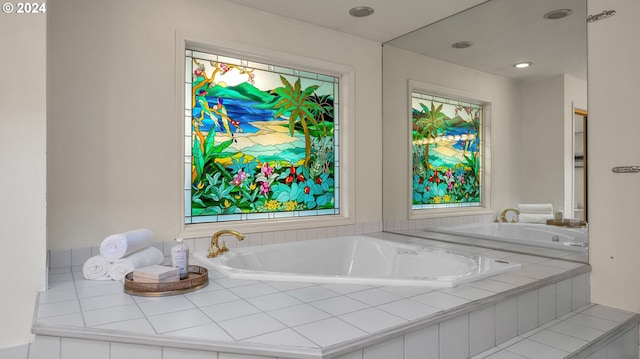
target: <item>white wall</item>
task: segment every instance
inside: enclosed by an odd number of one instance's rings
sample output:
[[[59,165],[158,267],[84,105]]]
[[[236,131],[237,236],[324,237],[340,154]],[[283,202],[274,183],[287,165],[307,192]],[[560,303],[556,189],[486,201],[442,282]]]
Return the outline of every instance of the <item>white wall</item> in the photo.
[[[212,41],[234,42],[350,66],[355,69],[355,166],[356,184],[355,219],[357,223],[382,221],[381,180],[381,44],[216,0],[159,1],[143,0],[132,1],[60,0],[48,4],[48,65],[50,70],[48,121],[48,248],[57,249],[97,245],[108,234],[142,226],[152,229],[160,241],[172,240],[181,216],[177,212],[180,199],[177,190],[181,167],[176,167],[178,132],[175,97],[175,31]]]
[[[572,134],[573,106],[586,110],[587,94],[587,82],[567,75],[558,75],[538,79],[526,80],[522,82],[522,163],[521,169],[522,189],[521,200],[526,203],[552,203],[555,209],[564,209],[567,216],[572,216],[572,190],[573,166],[572,157],[573,143]]]
[[[596,14],[605,9],[616,9],[616,15],[611,18],[588,24],[589,73],[588,166],[588,183],[590,234],[590,262],[593,268],[591,278],[592,302],[640,312],[640,283],[638,279],[639,269],[640,240],[638,233],[638,215],[640,211],[640,174],[615,174],[610,171],[613,166],[640,165],[640,150],[638,146],[638,137],[640,126],[636,109],[640,95],[640,70],[638,63],[640,47],[628,45],[633,42],[634,34],[640,33],[640,3],[636,0],[589,0],[589,14]]]
[[[383,52],[383,156],[384,176],[383,180],[384,216],[385,222],[390,221],[407,219],[409,204],[409,189],[410,157],[408,143],[409,123],[408,80],[418,81],[457,91],[475,94],[493,100],[492,125],[488,130],[493,131],[491,156],[492,196],[492,207],[496,213],[513,206],[519,202],[520,175],[521,106],[519,84],[515,81],[452,64],[390,46],[384,45]]]
[[[46,40],[45,32],[46,22],[45,15],[22,15],[1,13],[0,18],[0,65],[0,146],[0,220],[2,251],[0,286],[2,293],[0,297],[0,317],[3,323],[0,327],[0,348],[19,345],[31,341],[30,331],[36,292],[44,286],[46,254],[45,212],[46,110],[45,72]]]

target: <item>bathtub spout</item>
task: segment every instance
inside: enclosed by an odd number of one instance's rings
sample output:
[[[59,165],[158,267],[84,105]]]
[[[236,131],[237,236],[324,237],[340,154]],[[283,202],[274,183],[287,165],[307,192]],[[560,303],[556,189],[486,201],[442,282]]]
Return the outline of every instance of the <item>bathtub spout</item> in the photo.
[[[501,214],[501,218],[502,222],[508,222],[507,217],[506,219],[506,214],[511,211],[512,212],[517,216],[520,215],[520,211],[518,209],[508,208],[504,210],[503,210]],[[511,223],[513,223],[517,222],[516,217],[513,218],[515,219],[512,219]]]
[[[244,235],[234,230],[221,230],[213,234],[211,238],[211,243],[210,247],[208,251],[208,258],[212,258],[217,256],[229,250],[222,241],[222,246],[219,246],[218,241],[219,241],[219,237],[225,234],[229,234],[233,235],[240,241],[244,239]]]

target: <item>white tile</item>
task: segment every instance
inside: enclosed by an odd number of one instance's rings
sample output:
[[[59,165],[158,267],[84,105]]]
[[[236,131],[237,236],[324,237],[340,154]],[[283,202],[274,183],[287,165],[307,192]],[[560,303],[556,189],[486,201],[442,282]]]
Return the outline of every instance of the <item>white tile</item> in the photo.
[[[50,268],[71,267],[71,251],[67,249],[65,250],[53,250],[49,251],[49,264]]]
[[[219,353],[218,359],[277,359],[272,357],[259,356],[249,355],[233,354],[221,352],[222,353]]]
[[[402,299],[404,298],[400,296],[377,288],[367,290],[350,294],[346,296],[372,306],[376,306]]]
[[[363,359],[363,351],[361,348],[360,350],[354,351],[354,352],[339,356],[335,359]]]
[[[194,339],[210,340],[219,341],[233,341],[235,340],[231,337],[215,323],[210,323],[205,325],[190,327],[174,331],[168,331],[162,335],[177,337],[182,337]]]
[[[232,301],[240,299],[239,297],[226,289],[216,290],[204,292],[198,292],[190,293],[185,295],[188,299],[198,307],[202,307]]]
[[[527,359],[527,358],[505,350],[503,350],[491,355],[484,358],[485,359]]]
[[[585,305],[589,302],[589,277],[587,273],[571,278],[572,294],[572,310],[575,310]]]
[[[367,285],[345,284],[322,284],[322,286],[337,293],[345,295],[346,294],[367,290],[373,288]]]
[[[220,321],[239,317],[260,312],[260,310],[246,301],[244,300],[237,300],[235,301],[227,302],[205,307],[200,308],[205,314],[215,321]]]
[[[282,308],[295,305],[302,304],[303,302],[285,293],[276,293],[274,294],[262,296],[258,298],[251,298],[247,299],[248,302],[255,306],[263,311],[268,311]]]
[[[78,313],[67,314],[63,315],[40,318],[37,319],[37,322],[41,324],[56,325],[72,326],[79,327],[84,327],[85,325],[82,314],[78,312]]]
[[[259,313],[242,317],[221,321],[217,323],[219,325],[235,339],[239,340],[260,335],[279,330],[284,329],[284,325],[273,318],[263,313]]]
[[[339,316],[339,318],[352,325],[369,333],[373,333],[407,322],[406,320],[375,308],[362,309],[364,310],[349,313]]]
[[[588,343],[587,341],[576,338],[560,333],[548,330],[543,330],[529,337],[528,339],[571,353],[575,351]]]
[[[571,279],[567,279],[560,282],[556,283],[556,312],[557,318],[568,313],[571,312]]]
[[[306,338],[291,329],[288,328],[246,339],[244,341],[255,343],[261,343],[273,345],[278,345],[292,347],[315,348],[319,348],[318,345],[310,341]]]
[[[96,326],[94,328],[111,330],[126,331],[136,333],[152,335],[156,334],[156,332],[145,317],[137,319],[128,320],[112,323]]]
[[[77,287],[78,297],[82,299],[83,298],[102,296],[121,293],[123,292],[123,286],[120,282],[116,281],[92,281],[100,283],[92,286],[83,286]],[[84,281],[87,282],[92,282],[90,281]]]
[[[142,318],[144,315],[135,304],[121,306],[108,308],[89,311],[84,311],[84,317],[87,326],[94,326],[121,321]]]
[[[470,283],[469,286],[486,290],[496,293],[500,293],[517,287],[517,285],[515,284],[497,281],[490,279],[486,279],[481,281]]]
[[[83,359],[87,358],[87,354],[90,353],[92,359],[109,359],[110,355],[110,343],[106,341],[98,341],[68,338],[62,338],[61,343],[61,357],[65,359]]]
[[[135,304],[130,295],[122,293],[115,294],[108,295],[102,296],[81,298],[80,303],[83,311],[87,311],[112,307],[123,305]]]
[[[393,286],[380,287],[381,291],[382,290],[404,298],[408,298],[419,295],[428,293],[434,290],[424,287],[415,287]]]
[[[291,327],[331,317],[329,314],[314,307],[308,304],[302,304],[284,308],[268,312],[268,314],[288,326]]]
[[[0,359],[28,359],[29,344],[26,344],[10,348],[0,349]]]
[[[403,338],[399,337],[382,343],[364,348],[364,359],[380,359],[399,358],[403,358],[404,352]]]
[[[407,320],[414,320],[428,316],[443,310],[419,302],[408,299],[404,299],[402,300],[396,301],[378,306],[377,308]]]
[[[42,318],[61,315],[66,314],[79,313],[80,309],[79,300],[71,300],[69,301],[56,302],[47,304],[42,304],[38,306],[37,315],[38,318]]]
[[[263,283],[258,283],[250,285],[231,288],[229,290],[238,296],[242,298],[249,298],[261,296],[276,293],[279,291],[273,287]]]
[[[34,342],[30,346],[28,359],[61,359],[60,354],[61,339],[58,337],[52,337],[48,336],[36,335]]]
[[[131,344],[126,344],[122,343],[112,342],[111,345],[111,358],[124,358],[147,359],[162,359],[162,351],[161,347],[143,345]],[[86,359],[86,352],[84,357]]]
[[[538,297],[537,290],[522,294],[517,297],[518,305],[518,334],[522,334],[538,326]]]
[[[293,328],[297,332],[322,347],[326,347],[366,335],[367,333],[347,323],[336,318],[329,318],[320,321],[306,324]],[[331,330],[327,330],[327,328],[332,328]]]
[[[622,349],[623,353],[622,358],[638,358],[638,327],[636,327],[626,332],[622,337]]]
[[[335,316],[341,315],[347,313],[367,308],[369,307],[365,304],[345,296],[340,296],[332,298],[313,302],[309,304],[320,309]]]
[[[499,344],[505,342],[513,337],[517,336],[517,297],[512,297],[495,304],[496,331],[496,343]]]
[[[163,347],[162,350],[162,359],[212,359],[216,357],[216,353],[214,352],[193,350]]]
[[[215,283],[221,285],[222,287],[229,288],[233,288],[241,286],[250,285],[259,283],[259,281],[252,280],[234,279],[226,277],[223,277],[219,279],[216,279]]]
[[[522,276],[516,274],[508,273],[504,273],[506,274],[501,274],[494,277],[492,277],[492,279],[497,281],[509,283],[521,286],[524,285],[531,283],[536,281],[536,279]]]
[[[297,282],[274,281],[265,283],[281,291],[286,291],[307,287],[313,286],[316,284],[303,282]]]
[[[163,297],[153,298],[153,300],[143,302],[137,304],[146,316],[151,316],[161,314],[196,308],[193,303],[183,296],[173,296],[171,297]]]
[[[439,342],[440,354],[440,358],[461,359],[470,358],[469,343],[469,319],[468,315],[462,315],[460,316],[441,323],[439,331],[440,335]]]
[[[618,310],[613,308],[606,307],[599,305],[597,305],[592,307],[581,312],[583,314],[592,316],[613,321],[620,323],[630,318],[635,314]]]
[[[328,298],[334,297],[339,295],[339,294],[324,287],[320,286],[313,286],[287,291],[286,293],[302,301],[307,303]]]
[[[469,300],[463,298],[440,292],[441,291],[436,291],[416,296],[411,298],[411,300],[415,300],[422,303],[438,308],[443,309],[449,309],[461,305],[465,304],[469,302]]]
[[[79,298],[77,298],[75,287],[70,289],[63,289],[61,290],[55,289],[39,292],[39,299],[38,304],[45,304],[63,301],[75,300]]]
[[[560,359],[565,357],[568,353],[555,348],[526,339],[524,339],[513,345],[507,348],[508,351],[512,352],[530,359]]]
[[[442,293],[445,293],[473,301],[473,300],[477,300],[491,296],[496,293],[489,291],[477,288],[470,286],[462,286],[460,287],[445,289],[441,290]]]
[[[86,247],[84,248],[77,248],[71,249],[71,265],[74,266],[82,266],[92,255],[91,251],[91,247]]]
[[[212,321],[198,309],[191,309],[187,310],[158,315],[148,317],[149,321],[158,333],[165,333],[170,331],[174,331],[191,327],[201,326],[206,324],[210,324]]]
[[[404,359],[414,359],[435,358],[439,358],[439,340],[438,325],[434,325],[434,326],[414,332],[405,334],[404,337],[404,350],[405,354]]]
[[[470,355],[474,355],[496,346],[495,306],[491,305],[474,311],[469,313],[469,339]]]
[[[551,330],[571,336],[577,338],[589,341],[593,340],[606,332],[599,330],[583,326],[565,321],[563,321],[549,328]]]
[[[551,321],[556,318],[556,288],[555,283],[538,289],[538,322],[540,326]]]
[[[604,331],[608,331],[616,327],[618,323],[605,319],[595,317],[580,313],[579,313],[566,320],[569,322],[600,330]]]

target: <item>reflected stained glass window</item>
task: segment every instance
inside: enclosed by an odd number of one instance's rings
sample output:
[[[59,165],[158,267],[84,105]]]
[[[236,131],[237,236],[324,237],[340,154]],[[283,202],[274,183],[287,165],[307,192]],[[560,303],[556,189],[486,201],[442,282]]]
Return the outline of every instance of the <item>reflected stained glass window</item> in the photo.
[[[185,143],[185,223],[197,223],[339,214],[339,133],[338,104],[339,77],[331,76],[207,53],[186,50]]]
[[[481,140],[483,116],[483,106],[453,99],[433,96],[412,91],[412,205],[413,209],[465,207],[481,207],[481,175],[482,165]]]

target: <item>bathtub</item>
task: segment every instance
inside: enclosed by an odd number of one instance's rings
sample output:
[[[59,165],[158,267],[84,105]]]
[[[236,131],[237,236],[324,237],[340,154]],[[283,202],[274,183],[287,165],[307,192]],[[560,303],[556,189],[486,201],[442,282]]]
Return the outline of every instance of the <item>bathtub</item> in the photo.
[[[408,243],[381,239],[369,236],[348,236],[328,239],[322,239],[233,249],[215,258],[207,258],[207,252],[195,252],[194,257],[210,268],[218,271],[231,278],[258,280],[285,281],[320,283],[342,283],[372,285],[411,286],[423,286],[431,288],[443,288],[452,287],[520,268],[520,264],[476,255],[469,255]]]
[[[542,224],[522,223],[495,223],[490,223],[474,224],[450,227],[428,229],[427,231],[448,234],[455,234],[478,238],[543,247],[562,249],[577,252],[585,252],[588,247],[588,237],[586,228],[567,228],[556,226]]]

